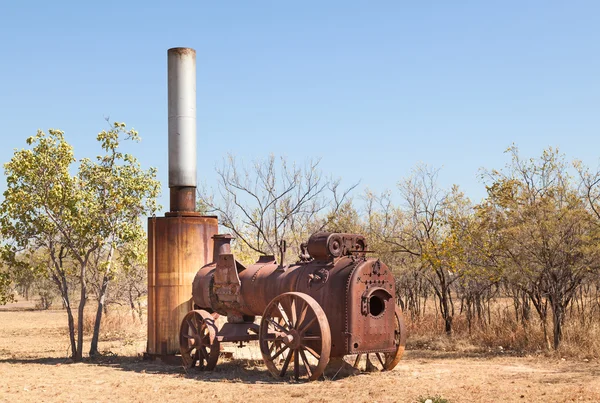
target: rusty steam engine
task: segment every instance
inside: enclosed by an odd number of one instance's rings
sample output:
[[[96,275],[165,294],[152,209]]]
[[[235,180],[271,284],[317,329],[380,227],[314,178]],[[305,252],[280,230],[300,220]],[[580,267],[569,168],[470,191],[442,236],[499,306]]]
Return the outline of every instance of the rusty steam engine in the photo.
[[[322,375],[331,358],[350,356],[350,363],[357,367],[363,363],[369,369],[390,370],[395,367],[403,354],[406,336],[402,312],[395,302],[394,278],[388,267],[380,260],[366,257],[366,243],[363,235],[338,233],[316,233],[303,245],[299,261],[287,266],[277,262],[273,256],[262,256],[256,263],[246,267],[236,260],[231,252],[229,235],[214,235],[214,262],[203,266],[195,276],[192,290],[194,309],[183,318],[180,330],[180,349],[185,366],[209,370],[214,368],[218,361],[221,342],[241,343],[258,340],[263,359],[270,372],[277,377],[285,377],[287,373],[297,379],[316,380]],[[228,321],[219,328],[216,319],[219,315],[226,316]],[[256,323],[256,316],[261,316],[260,325]]]
[[[168,91],[168,132],[170,209],[163,217],[151,217],[148,221],[148,338],[146,356],[151,359],[172,360],[179,349],[185,366],[211,370],[217,365],[222,343],[244,343],[257,340],[266,365],[274,376],[313,380],[319,379],[329,362],[339,362],[348,355],[355,367],[365,365],[366,369],[391,370],[403,354],[406,337],[402,313],[395,303],[394,279],[388,267],[381,261],[367,257],[365,237],[355,234],[333,233],[316,233],[302,246],[299,262],[285,266],[283,252],[278,262],[273,256],[263,256],[255,263],[246,267],[235,259],[230,247],[231,235],[218,235],[217,218],[196,213],[197,152],[196,123],[196,52],[190,48],[172,48],[167,51]]]

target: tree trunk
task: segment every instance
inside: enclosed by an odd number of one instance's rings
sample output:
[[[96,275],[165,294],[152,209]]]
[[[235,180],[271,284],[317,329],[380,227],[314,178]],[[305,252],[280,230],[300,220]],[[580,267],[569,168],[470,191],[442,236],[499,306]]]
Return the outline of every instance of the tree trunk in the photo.
[[[137,308],[138,316],[141,324],[142,322],[143,324],[143,313],[141,303],[138,296],[137,304]]]
[[[466,316],[468,327],[468,331],[470,336],[471,335],[472,329],[472,308],[471,304],[470,299],[468,296],[466,299]]]
[[[562,325],[564,317],[563,310],[564,312],[562,305],[559,303],[552,305],[553,313],[553,344],[554,350],[558,349],[562,340]]]
[[[72,310],[70,303],[68,285],[65,274],[62,268],[62,251],[56,256],[53,249],[51,251],[52,264],[54,269],[49,268],[51,277],[59,289],[63,306],[67,313],[70,345],[71,349],[71,358],[75,361],[76,353],[75,330],[74,320]]]
[[[136,307],[134,301],[132,291],[130,287],[128,294],[129,301],[132,317],[132,318],[135,323],[136,317]]]
[[[453,317],[452,313],[453,309],[453,304],[451,298],[449,294],[450,290],[446,288],[441,290],[442,299],[441,303],[442,309],[442,315],[444,319],[445,323],[445,331],[447,335],[452,335],[452,323]]]
[[[78,310],[77,342],[77,350],[76,355],[74,359],[76,361],[81,361],[83,356],[83,330],[84,310],[86,302],[87,294],[87,285],[85,277],[85,266],[83,263],[80,272],[80,279],[81,284],[80,295],[80,300]]]
[[[94,326],[93,336],[89,353],[91,357],[98,355],[98,342],[102,316],[105,305],[106,293],[107,289],[110,279],[110,272],[111,268],[114,249],[113,244],[111,244],[108,255],[107,260],[108,265],[104,273],[100,290],[98,298],[98,304]]]
[[[68,288],[65,276],[61,272],[61,278],[59,282],[59,288],[61,292],[62,301],[65,308],[67,312],[68,320],[68,324],[69,334],[71,349],[71,357],[74,361],[76,357],[76,351],[75,330],[74,319],[68,293]]]
[[[452,333],[452,321],[453,319],[451,315],[450,315],[445,318],[445,331],[448,336],[450,336]]]
[[[451,302],[450,302],[447,294],[448,290],[442,289],[440,295],[440,312],[444,321],[445,327],[445,331],[447,335],[451,335],[452,331],[452,321],[453,317],[450,311],[450,306]]]
[[[531,310],[530,301],[525,293],[522,296],[522,323],[524,327],[528,327],[527,326],[530,320],[531,314]]]
[[[106,295],[107,288],[109,283],[108,273],[105,273],[103,277],[102,283],[99,295],[98,303],[91,345],[89,353],[90,357],[93,357],[99,354],[98,350],[98,346],[99,334],[101,322]]]
[[[66,308],[68,317],[68,321],[69,335],[71,347],[71,359],[75,360],[77,349],[76,351],[75,330],[74,319],[71,307],[67,297],[66,302],[63,298]]]
[[[547,350],[551,350],[551,346],[550,339],[548,334],[547,323],[547,319],[543,319],[542,322],[543,331],[544,337],[545,346]]]
[[[436,270],[435,273],[439,281],[439,284],[435,284],[431,279],[429,281],[440,304],[439,307],[439,311],[444,321],[446,335],[450,336],[452,332],[452,321],[454,309],[451,297],[451,291],[444,274],[442,270]],[[436,313],[436,322],[437,320],[437,311]]]

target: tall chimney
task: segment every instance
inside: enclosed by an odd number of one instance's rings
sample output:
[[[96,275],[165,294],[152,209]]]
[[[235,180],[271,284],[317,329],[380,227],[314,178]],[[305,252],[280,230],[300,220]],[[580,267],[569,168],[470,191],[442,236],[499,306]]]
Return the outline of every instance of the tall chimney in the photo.
[[[196,172],[196,51],[190,48],[170,48],[168,52],[168,149],[169,172],[170,206],[170,212],[194,212],[196,207],[195,203],[197,179]]]
[[[195,211],[196,181],[196,55],[194,49],[184,48],[173,48],[168,50],[168,151],[169,169],[170,211],[165,213],[165,217],[149,217],[148,222],[148,327],[147,357],[171,361],[180,350],[180,325],[186,314],[193,309],[192,296],[192,284],[199,268],[213,261],[213,242],[211,238],[217,235],[218,229],[217,216],[203,216]],[[219,238],[219,242],[223,243],[228,240]]]

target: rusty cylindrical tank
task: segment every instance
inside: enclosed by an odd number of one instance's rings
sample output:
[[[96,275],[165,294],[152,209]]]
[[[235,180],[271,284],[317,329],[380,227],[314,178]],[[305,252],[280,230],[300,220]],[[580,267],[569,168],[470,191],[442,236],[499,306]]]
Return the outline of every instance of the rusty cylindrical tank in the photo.
[[[181,216],[154,217],[148,219],[148,338],[147,353],[156,356],[174,355],[179,352],[179,343],[178,334],[181,321],[188,311],[192,309],[190,298],[192,291],[192,282],[198,269],[213,260],[213,254],[211,237],[217,234],[218,224],[216,217],[179,215]]]

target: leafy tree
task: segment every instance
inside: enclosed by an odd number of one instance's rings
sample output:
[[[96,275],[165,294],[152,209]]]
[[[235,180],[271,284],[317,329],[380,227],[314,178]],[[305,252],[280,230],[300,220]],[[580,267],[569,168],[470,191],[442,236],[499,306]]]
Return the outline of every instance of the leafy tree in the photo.
[[[6,163],[7,189],[4,194],[5,198],[0,205],[0,221],[3,235],[6,240],[2,255],[14,271],[32,269],[44,273],[56,284],[67,311],[72,358],[80,361],[83,350],[83,315],[88,295],[88,270],[100,270],[102,282],[98,296],[98,311],[102,311],[106,289],[112,277],[112,266],[115,250],[124,244],[143,235],[139,215],[153,213],[156,207],[154,200],[159,191],[154,169],[142,170],[134,157],[117,151],[121,136],[135,141],[140,139],[135,129],[127,130],[124,123],[114,123],[110,130],[101,132],[97,138],[106,154],[94,161],[82,159],[76,175],[70,173],[75,160],[73,149],[65,139],[62,131],[51,129],[47,134],[40,130],[26,141],[33,148],[16,151],[10,162]],[[77,308],[77,331],[70,299],[69,277],[76,278],[79,289],[79,304]],[[48,256],[48,264],[38,263],[32,267],[32,254],[40,251]],[[91,353],[97,353],[97,336],[102,314],[97,315]],[[102,250],[107,250],[102,264],[93,264],[94,254]]]
[[[487,199],[480,209],[491,229],[498,234],[494,248],[500,253],[499,266],[505,278],[528,295],[540,317],[548,345],[547,317],[550,309],[553,320],[553,347],[557,350],[562,339],[562,332],[567,308],[584,280],[593,272],[597,272],[600,264],[597,227],[593,223],[592,216],[578,193],[578,186],[569,175],[564,157],[556,149],[550,148],[544,151],[539,159],[524,160],[519,154],[517,147],[513,146],[506,151],[511,155],[511,161],[504,171],[491,171],[485,173],[489,181]]]
[[[497,252],[493,248],[496,233],[489,228],[486,223],[478,213],[476,209],[466,214],[462,214],[452,217],[451,222],[452,231],[460,241],[461,245],[460,253],[463,267],[462,274],[455,287],[457,295],[461,298],[461,313],[465,313],[469,331],[471,331],[474,320],[477,320],[480,326],[484,326],[491,321],[490,306],[492,298],[496,295],[499,289],[501,278],[498,273]]]
[[[65,140],[61,131],[52,129],[47,134],[39,130],[36,135],[27,139],[27,145],[33,145],[33,149],[25,149],[16,151],[12,159],[5,166],[7,189],[4,193],[4,199],[0,206],[0,221],[2,234],[6,242],[2,251],[3,258],[12,271],[30,270],[45,271],[58,288],[67,312],[72,355],[75,359],[79,356],[75,337],[75,325],[71,303],[67,277],[74,274],[74,268],[69,264],[67,251],[68,247],[76,251],[81,247],[76,240],[68,241],[78,223],[79,214],[77,206],[79,195],[77,189],[77,179],[70,174],[69,168],[75,160],[72,148]],[[49,265],[39,265],[31,266],[31,258],[35,252],[41,251],[49,256]]]
[[[388,241],[395,246],[399,252],[411,256],[420,266],[421,271],[432,288],[439,302],[439,310],[443,319],[446,333],[451,335],[454,313],[454,305],[452,297],[452,286],[464,273],[466,262],[464,231],[460,231],[460,224],[471,212],[470,202],[455,185],[450,191],[441,188],[438,183],[439,170],[424,166],[417,166],[411,176],[401,181],[399,185],[404,204],[405,223],[389,237]]]
[[[88,213],[93,215],[98,247],[107,250],[100,264],[95,265],[94,269],[99,273],[100,285],[97,295],[98,302],[94,329],[90,351],[90,356],[98,353],[97,347],[100,325],[108,286],[115,273],[113,265],[116,251],[120,251],[119,257],[130,263],[140,259],[140,254],[133,254],[132,250],[126,248],[131,244],[145,239],[145,232],[139,217],[152,214],[157,210],[156,199],[160,190],[160,185],[156,178],[156,169],[143,170],[136,158],[129,154],[124,154],[118,151],[122,135],[128,140],[140,141],[138,132],[132,129],[127,130],[125,123],[114,123],[112,130],[99,132],[97,138],[106,154],[97,157],[95,161],[83,159],[80,166],[79,175],[82,187],[89,193]]]

